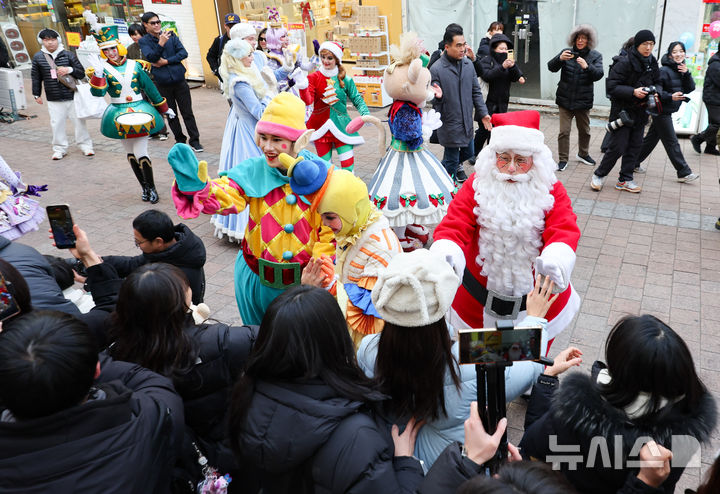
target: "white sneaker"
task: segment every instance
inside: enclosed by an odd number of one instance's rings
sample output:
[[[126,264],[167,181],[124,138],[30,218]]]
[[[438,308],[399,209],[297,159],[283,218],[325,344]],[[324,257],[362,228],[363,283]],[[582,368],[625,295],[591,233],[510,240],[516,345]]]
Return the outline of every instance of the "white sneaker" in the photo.
[[[700,175],[695,173],[690,173],[690,174],[683,177],[679,177],[676,181],[683,183],[689,183],[694,181],[700,178]]]
[[[591,181],[590,187],[594,190],[599,191],[603,188],[605,177],[600,177],[594,174],[593,175]]]
[[[52,160],[60,160],[67,154],[59,151],[55,151],[52,156]]]
[[[617,181],[615,188],[619,190],[634,193],[638,193],[642,191],[642,187],[634,183],[634,181]]]

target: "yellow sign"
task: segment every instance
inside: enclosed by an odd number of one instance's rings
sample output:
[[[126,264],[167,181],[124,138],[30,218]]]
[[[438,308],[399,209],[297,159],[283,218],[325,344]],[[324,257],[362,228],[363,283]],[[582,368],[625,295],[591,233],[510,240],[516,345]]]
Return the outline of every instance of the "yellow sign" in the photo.
[[[79,47],[81,43],[81,35],[80,33],[72,32],[66,32],[67,42],[68,46],[73,47]]]

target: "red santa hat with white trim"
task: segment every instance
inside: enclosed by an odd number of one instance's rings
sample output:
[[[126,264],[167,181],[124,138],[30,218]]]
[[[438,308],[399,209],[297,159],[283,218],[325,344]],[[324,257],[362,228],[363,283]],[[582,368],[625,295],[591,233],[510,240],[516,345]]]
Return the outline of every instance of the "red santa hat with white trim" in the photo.
[[[497,153],[509,151],[522,155],[531,155],[549,149],[544,142],[544,134],[539,130],[540,114],[534,110],[526,110],[506,113],[497,113],[492,115],[492,130],[488,147]]]
[[[339,43],[331,41],[324,41],[320,46],[318,50],[318,55],[321,51],[326,50],[332,53],[336,57],[339,62],[342,62],[343,56],[343,47]]]

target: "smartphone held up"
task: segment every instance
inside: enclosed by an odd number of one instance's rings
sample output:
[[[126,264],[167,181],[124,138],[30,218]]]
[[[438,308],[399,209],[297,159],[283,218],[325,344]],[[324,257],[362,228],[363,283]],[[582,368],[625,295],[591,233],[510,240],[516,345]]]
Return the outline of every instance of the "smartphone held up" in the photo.
[[[542,327],[537,325],[532,327],[518,327],[511,330],[498,330],[493,328],[479,329],[460,329],[459,334],[459,343],[460,347],[459,360],[461,364],[489,364],[501,362],[530,361],[539,361],[541,357],[541,345]]]
[[[56,247],[60,249],[67,249],[75,247],[76,238],[73,229],[73,222],[68,205],[49,205],[46,209]]]

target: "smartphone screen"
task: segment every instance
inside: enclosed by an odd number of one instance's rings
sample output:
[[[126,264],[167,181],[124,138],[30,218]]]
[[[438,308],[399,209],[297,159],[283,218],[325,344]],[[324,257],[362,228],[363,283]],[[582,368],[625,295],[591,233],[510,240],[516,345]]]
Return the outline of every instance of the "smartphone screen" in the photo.
[[[483,364],[506,361],[538,361],[541,356],[540,351],[542,326],[518,328],[511,330],[497,330],[493,328],[477,329],[464,329],[459,331],[459,359],[461,364]]]
[[[510,60],[514,61],[514,51],[512,50],[508,50],[507,53],[507,59]]]
[[[52,205],[46,207],[46,209],[56,246],[60,249],[74,248],[76,239],[72,229],[73,223],[68,205]]]
[[[20,311],[12,295],[9,290],[8,285],[4,277],[0,277],[0,322],[19,314]]]

